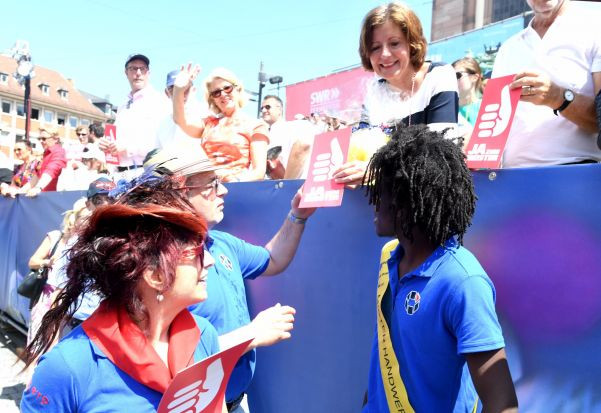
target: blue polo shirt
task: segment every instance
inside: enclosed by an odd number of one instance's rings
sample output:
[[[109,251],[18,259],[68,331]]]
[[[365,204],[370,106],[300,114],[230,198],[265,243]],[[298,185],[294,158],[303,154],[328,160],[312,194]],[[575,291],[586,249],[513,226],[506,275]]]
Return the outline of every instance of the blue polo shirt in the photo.
[[[264,248],[250,244],[225,232],[210,230],[206,244],[208,249],[215,260],[215,265],[209,268],[208,272],[207,287],[208,299],[188,308],[192,313],[208,319],[220,335],[224,334],[250,323],[250,319],[244,283],[244,279],[253,279],[262,274],[266,269],[270,260],[269,252]],[[239,360],[232,373],[226,391],[226,401],[233,401],[243,393],[249,386],[254,373],[256,355],[256,351],[252,350],[243,355]]]
[[[81,412],[156,412],[161,398],[162,394],[138,382],[115,365],[89,338],[81,326],[75,329],[46,354],[42,356],[36,368],[30,385],[24,392],[20,407],[22,412],[54,412],[58,413]],[[201,333],[201,339],[194,353],[194,361],[197,362],[219,351],[217,333],[207,320],[194,316]]]
[[[400,366],[400,372],[412,407],[418,412],[471,412],[477,397],[466,362],[464,354],[488,351],[503,348],[505,344],[495,310],[495,290],[491,281],[475,257],[466,249],[460,246],[454,239],[450,239],[433,253],[420,267],[399,279],[398,264],[404,253],[400,245],[394,250],[388,262],[392,303],[392,316],[389,324],[394,350]],[[368,402],[362,411],[372,413],[389,411],[381,377],[376,331],[371,354],[368,389]]]

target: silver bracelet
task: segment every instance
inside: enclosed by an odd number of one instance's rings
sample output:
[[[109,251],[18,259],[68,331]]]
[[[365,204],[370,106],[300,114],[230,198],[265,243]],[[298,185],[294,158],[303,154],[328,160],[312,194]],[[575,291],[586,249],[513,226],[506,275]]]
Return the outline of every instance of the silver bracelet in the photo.
[[[307,220],[307,218],[301,218],[296,216],[290,211],[287,216],[287,219],[291,222],[295,224],[305,224]]]

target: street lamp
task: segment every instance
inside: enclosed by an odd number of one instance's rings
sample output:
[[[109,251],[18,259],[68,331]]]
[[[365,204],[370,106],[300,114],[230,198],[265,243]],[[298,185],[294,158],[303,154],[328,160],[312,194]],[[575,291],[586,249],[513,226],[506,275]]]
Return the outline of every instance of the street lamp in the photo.
[[[20,85],[24,85],[25,90],[24,99],[24,106],[26,119],[25,126],[25,140],[29,141],[31,112],[31,80],[35,75],[34,68],[29,50],[29,44],[25,41],[17,41],[13,49],[13,57],[17,62],[17,67],[16,71],[13,75]]]
[[[261,114],[262,95],[262,91],[265,86],[268,80],[271,84],[277,84],[278,90],[278,97],[279,95],[279,91],[280,85],[283,81],[283,77],[278,75],[274,76],[270,76],[263,71],[263,61],[260,62],[260,67],[258,75],[259,87],[258,98],[257,117],[259,118]]]

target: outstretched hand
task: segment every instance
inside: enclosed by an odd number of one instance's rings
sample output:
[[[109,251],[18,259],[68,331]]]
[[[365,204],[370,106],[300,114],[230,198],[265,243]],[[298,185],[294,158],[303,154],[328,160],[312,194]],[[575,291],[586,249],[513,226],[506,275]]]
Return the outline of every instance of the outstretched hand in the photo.
[[[192,65],[192,63],[188,63],[187,65],[182,65],[180,71],[177,75],[174,81],[174,92],[180,90],[184,92],[192,88],[195,79],[201,71],[201,68],[198,64]]]
[[[283,306],[278,304],[260,312],[250,324],[254,336],[253,347],[269,346],[291,337],[290,332],[293,328],[295,309],[289,306]]]

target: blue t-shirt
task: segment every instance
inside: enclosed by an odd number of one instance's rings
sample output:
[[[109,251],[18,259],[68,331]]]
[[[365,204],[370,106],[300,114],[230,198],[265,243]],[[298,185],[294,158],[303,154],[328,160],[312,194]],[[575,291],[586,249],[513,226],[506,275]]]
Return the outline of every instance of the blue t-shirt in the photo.
[[[156,412],[163,394],[138,382],[115,365],[89,338],[81,326],[75,329],[50,351],[41,357],[35,371],[30,385],[24,392],[20,407],[22,412],[54,412],[58,413],[81,412],[91,413],[124,412]],[[201,333],[201,337],[194,354],[194,361],[197,362],[219,351],[218,336],[216,330],[206,319],[194,316]]]
[[[418,412],[471,412],[477,397],[466,362],[464,354],[496,350],[505,346],[501,330],[495,311],[495,290],[491,281],[477,260],[469,251],[450,239],[443,247],[439,247],[419,268],[399,279],[398,264],[404,253],[400,246],[394,250],[388,262],[393,311],[389,324],[394,350],[400,366],[401,374],[412,407]],[[376,331],[371,354],[368,389],[368,403],[362,411],[371,413],[389,411],[381,377]]]
[[[207,289],[208,298],[204,301],[188,308],[192,313],[208,319],[220,335],[227,333],[250,323],[250,318],[247,303],[244,279],[253,279],[262,274],[266,269],[270,260],[269,252],[263,247],[255,246],[224,232],[210,230],[207,242],[207,248],[215,260],[215,265],[209,268],[208,272]],[[255,350],[246,353],[240,358],[233,371],[226,390],[226,401],[233,401],[243,393],[249,386],[254,373],[256,353]]]

